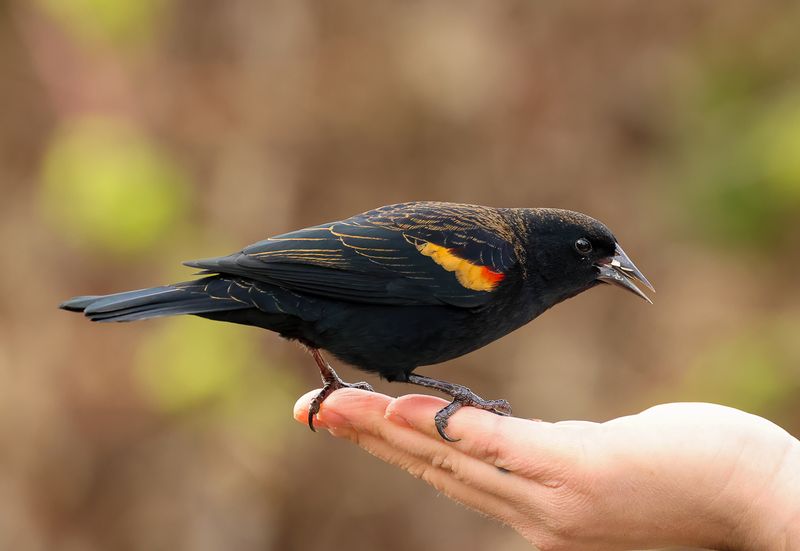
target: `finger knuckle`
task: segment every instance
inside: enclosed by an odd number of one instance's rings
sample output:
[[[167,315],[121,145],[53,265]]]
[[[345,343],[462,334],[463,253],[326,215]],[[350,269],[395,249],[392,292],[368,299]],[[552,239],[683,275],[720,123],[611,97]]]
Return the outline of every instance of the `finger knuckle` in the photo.
[[[433,468],[440,468],[447,469],[450,465],[449,459],[446,454],[437,454],[433,456],[432,455],[430,463]]]
[[[453,475],[457,478],[459,478],[461,469],[459,468],[460,462],[458,458],[455,454],[448,452],[434,455],[431,459],[431,467]]]
[[[419,478],[440,492],[444,489],[443,478],[438,474],[441,472],[429,465],[425,465],[420,469],[418,478]]]
[[[409,474],[415,478],[420,479],[427,482],[430,476],[430,472],[431,468],[430,465],[414,462],[414,463],[405,467],[405,469]]]

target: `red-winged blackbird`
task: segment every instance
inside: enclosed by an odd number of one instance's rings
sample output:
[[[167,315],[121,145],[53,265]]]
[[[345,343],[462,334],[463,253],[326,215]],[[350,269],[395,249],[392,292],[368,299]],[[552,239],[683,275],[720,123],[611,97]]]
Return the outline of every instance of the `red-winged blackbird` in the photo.
[[[484,400],[465,387],[412,373],[417,367],[443,362],[480,348],[531,321],[552,306],[602,282],[617,285],[649,301],[633,282],[633,278],[654,289],[623,251],[607,226],[583,214],[559,209],[500,208],[435,202],[413,202],[382,207],[341,221],[324,224],[269,238],[232,255],[185,263],[202,271],[198,280],[104,296],[77,297],[62,303],[61,309],[82,312],[93,321],[130,321],[169,315],[186,314],[269,329],[309,347],[321,372],[324,388],[310,405],[308,421],[310,428],[323,400],[336,389],[353,386],[370,390],[368,383],[345,384],[318,352],[323,348],[343,361],[392,381],[405,382],[439,390],[454,399],[434,417],[437,428],[443,439],[448,418],[462,406],[469,405],[504,415],[512,413],[506,400]]]

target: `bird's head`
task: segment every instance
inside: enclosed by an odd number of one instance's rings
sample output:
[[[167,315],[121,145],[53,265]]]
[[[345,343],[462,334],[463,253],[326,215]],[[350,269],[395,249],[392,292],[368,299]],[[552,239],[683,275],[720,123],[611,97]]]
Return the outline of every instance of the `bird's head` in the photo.
[[[652,285],[626,254],[611,231],[602,223],[586,215],[576,212],[557,209],[532,209],[528,211],[527,254],[527,272],[543,282],[543,289],[552,290],[552,296],[546,297],[550,303],[554,304],[601,283],[616,285],[638,296],[648,302],[652,302],[634,282],[640,282],[650,290],[655,291]]]

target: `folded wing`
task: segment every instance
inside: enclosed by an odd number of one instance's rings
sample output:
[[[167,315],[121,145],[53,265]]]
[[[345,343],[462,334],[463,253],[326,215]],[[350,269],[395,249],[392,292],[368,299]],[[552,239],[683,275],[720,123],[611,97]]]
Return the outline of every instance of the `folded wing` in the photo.
[[[185,263],[212,273],[232,274],[270,283],[292,290],[339,300],[377,304],[407,305],[444,304],[461,307],[478,307],[488,302],[517,262],[513,246],[513,234],[498,210],[485,207],[440,203],[406,203],[379,208],[345,220],[312,227],[273,237],[252,245],[233,255]]]

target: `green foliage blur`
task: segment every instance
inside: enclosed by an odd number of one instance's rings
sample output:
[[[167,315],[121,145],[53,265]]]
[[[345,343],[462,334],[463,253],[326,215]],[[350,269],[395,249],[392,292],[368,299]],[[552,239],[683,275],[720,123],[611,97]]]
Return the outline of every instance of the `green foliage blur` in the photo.
[[[707,350],[697,357],[685,374],[681,399],[685,400],[712,402],[739,408],[769,418],[780,416],[782,412],[793,408],[800,392],[800,349],[797,342],[797,336],[800,332],[800,319],[793,318],[785,320],[772,320],[761,326],[756,325],[745,332],[732,335],[718,342],[710,344]]]
[[[684,110],[691,114],[681,136],[688,170],[679,203],[687,206],[696,227],[715,244],[735,250],[749,250],[771,254],[797,239],[797,222],[800,218],[800,83],[797,78],[797,57],[782,58],[772,55],[743,60],[730,57],[710,60],[698,82],[693,82]],[[733,52],[741,54],[740,47]]]
[[[107,42],[119,44],[144,41],[152,36],[156,24],[166,2],[162,0],[36,0],[42,8],[77,38],[83,41],[102,43]]]
[[[121,255],[139,253],[163,246],[185,221],[190,198],[184,176],[168,155],[138,130],[123,121],[88,117],[66,122],[63,128],[55,133],[43,159],[41,200],[45,214],[60,231],[62,237],[88,249],[96,249]]]
[[[196,318],[182,318],[168,321],[165,328],[144,342],[137,354],[137,370],[146,393],[159,406],[171,411],[178,411],[212,402],[222,401],[237,393],[247,366],[255,364],[258,359],[254,344],[237,327],[225,326],[219,329]]]
[[[297,395],[302,389],[287,367],[261,357],[255,343],[248,332],[240,327],[228,325],[217,326],[199,318],[185,317],[168,320],[161,331],[154,333],[144,340],[136,354],[134,365],[135,373],[144,397],[158,410],[171,414],[182,414],[204,411],[207,418],[236,426],[238,432],[265,446],[275,445],[280,440],[276,437],[286,431],[285,412],[273,405],[285,403]]]

